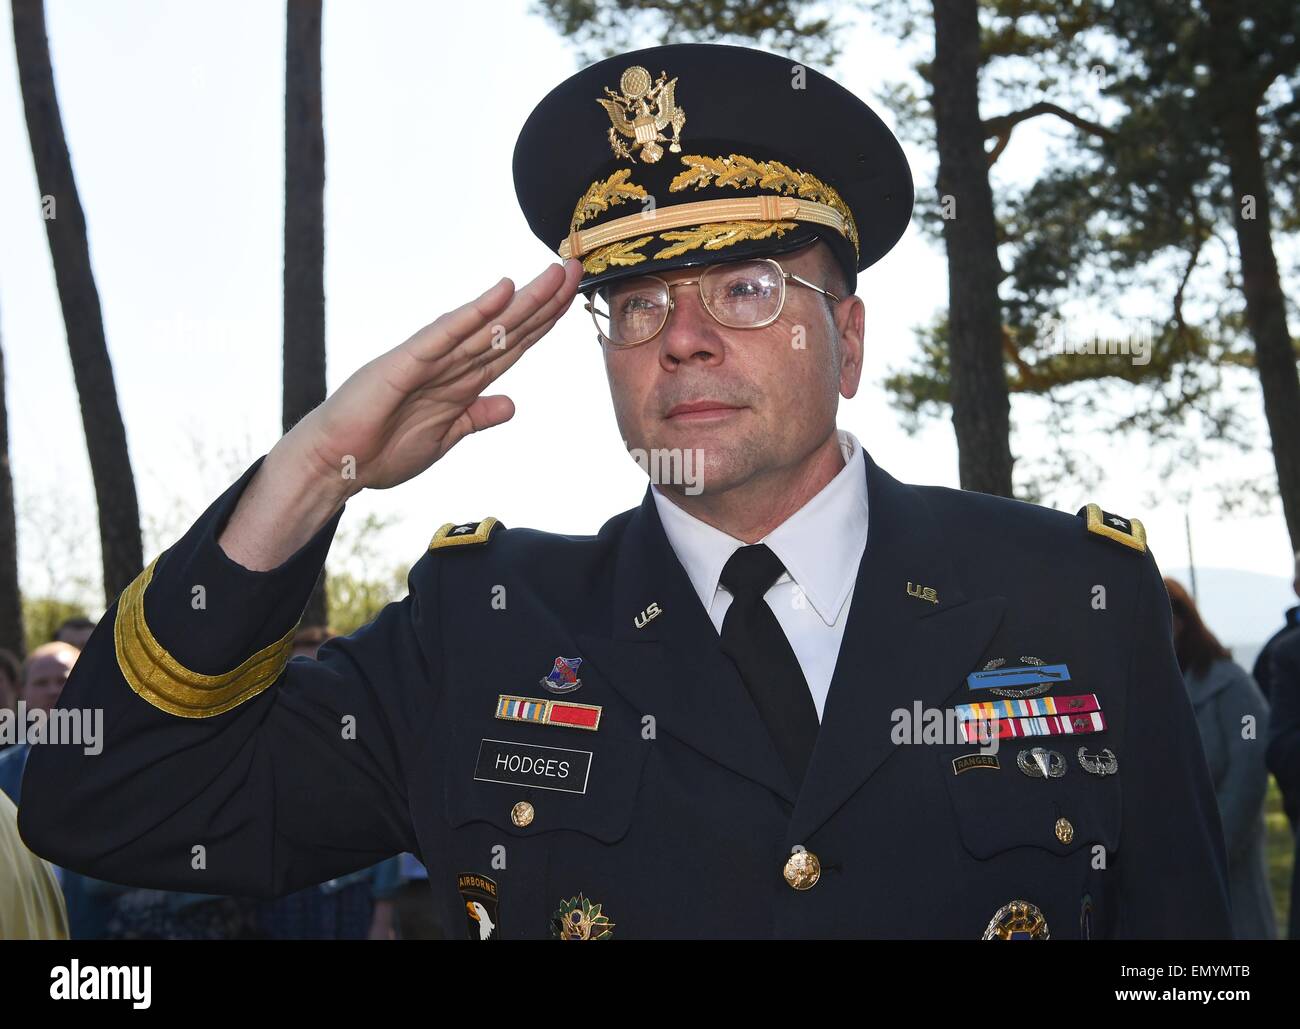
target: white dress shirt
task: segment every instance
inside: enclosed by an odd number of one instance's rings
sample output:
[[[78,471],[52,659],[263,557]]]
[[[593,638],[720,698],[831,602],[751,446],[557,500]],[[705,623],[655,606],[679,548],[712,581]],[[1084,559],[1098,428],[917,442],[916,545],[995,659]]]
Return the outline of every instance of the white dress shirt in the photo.
[[[819,493],[762,540],[787,569],[765,595],[800,664],[821,719],[840,648],[868,532],[868,500],[861,444],[850,432],[837,431],[845,466]],[[732,597],[718,580],[729,557],[745,543],[692,516],[652,484],[653,498],[667,538],[719,634]]]

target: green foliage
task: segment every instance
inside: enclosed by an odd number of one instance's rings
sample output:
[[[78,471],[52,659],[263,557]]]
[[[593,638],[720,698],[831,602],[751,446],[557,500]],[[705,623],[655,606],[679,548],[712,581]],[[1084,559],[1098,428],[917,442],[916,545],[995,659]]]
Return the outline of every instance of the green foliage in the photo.
[[[558,32],[574,43],[584,64],[623,52],[656,45],[689,42],[743,43],[785,54],[796,60],[823,66],[833,63],[840,51],[839,39],[843,24],[825,16],[826,5],[806,0],[537,0],[534,10],[545,17]],[[850,11],[861,5],[853,0],[837,5],[840,11]]]
[[[24,598],[22,603],[25,633],[26,652],[29,653],[36,647],[51,641],[57,629],[66,619],[74,617],[90,617],[86,609],[81,605],[47,597]]]
[[[330,628],[341,635],[351,634],[374,619],[386,604],[401,598],[404,594],[405,574],[401,569],[394,569],[388,577],[370,579],[360,578],[346,572],[331,572],[327,577],[328,609],[330,613]]]
[[[352,633],[374,619],[387,603],[400,599],[405,593],[406,569],[398,567],[378,571],[378,539],[393,523],[393,519],[385,519],[371,513],[355,521],[342,523],[331,548],[326,585],[330,629],[344,635]]]

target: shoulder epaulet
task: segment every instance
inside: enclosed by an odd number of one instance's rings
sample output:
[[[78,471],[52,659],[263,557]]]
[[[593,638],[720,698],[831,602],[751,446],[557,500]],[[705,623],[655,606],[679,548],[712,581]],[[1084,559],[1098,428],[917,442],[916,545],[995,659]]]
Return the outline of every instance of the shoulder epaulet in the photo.
[[[481,544],[486,544],[493,532],[500,524],[496,518],[489,517],[475,523],[445,523],[436,531],[429,544],[429,550],[447,547]]]
[[[1102,510],[1096,503],[1090,503],[1076,513],[1085,519],[1087,531],[1107,538],[1143,553],[1146,553],[1146,531],[1141,521],[1137,519],[1129,519]]]

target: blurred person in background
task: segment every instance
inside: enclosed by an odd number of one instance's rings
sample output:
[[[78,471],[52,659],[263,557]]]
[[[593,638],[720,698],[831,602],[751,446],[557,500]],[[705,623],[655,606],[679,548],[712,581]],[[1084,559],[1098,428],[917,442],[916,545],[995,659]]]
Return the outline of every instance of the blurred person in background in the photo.
[[[51,642],[38,647],[30,654],[20,670],[17,700],[23,700],[28,711],[39,710],[47,712],[55,705],[79,654],[79,649],[65,642]],[[0,752],[0,789],[16,804],[20,803],[21,782],[31,745],[23,741]]]
[[[96,622],[84,616],[73,616],[61,623],[54,633],[53,641],[69,643],[79,649],[84,649],[85,645],[96,626]]]
[[[35,710],[49,711],[56,703],[81,651],[68,642],[53,641],[34,649],[20,669],[17,699],[24,701],[28,711]],[[124,888],[94,880],[52,865],[51,870],[62,890],[66,911],[65,936],[75,939],[98,938],[102,933],[105,921],[114,899]],[[0,790],[16,805],[20,804],[22,779],[32,744],[17,743],[0,753]]]
[[[1270,667],[1273,690],[1271,700],[1272,706],[1266,760],[1268,768],[1276,778],[1283,796],[1284,805],[1290,810],[1300,809],[1300,628],[1282,636],[1272,649]],[[1293,940],[1300,939],[1300,830],[1297,830],[1295,854],[1293,861],[1288,937]]]
[[[385,895],[391,898],[394,910],[394,937],[401,940],[428,940],[445,938],[438,930],[433,910],[433,895],[430,891],[427,868],[413,853],[399,854],[395,877],[381,886]]]
[[[17,808],[6,795],[0,794],[0,940],[33,939],[68,939],[67,916],[63,896],[52,865],[26,848],[19,835],[17,825]]]
[[[1175,651],[1194,711],[1217,800],[1226,843],[1233,930],[1236,939],[1275,939],[1276,926],[1265,858],[1265,826],[1263,806],[1268,784],[1265,754],[1268,736],[1269,705],[1255,682],[1205,625],[1194,601],[1180,582],[1165,578],[1172,610]]]
[[[7,649],[0,647],[0,710],[15,710],[21,676],[21,663],[15,654]],[[11,744],[0,737],[0,751],[7,749]]]
[[[251,923],[251,903],[211,895],[136,889],[87,877],[56,866],[50,866],[61,887],[66,908],[66,935],[73,939],[173,938],[224,938],[246,934]],[[19,697],[29,710],[50,711],[57,702],[68,677],[81,651],[69,642],[54,641],[35,648],[22,667]],[[16,806],[21,804],[22,779],[32,745],[24,741],[0,753],[0,788]],[[59,628],[60,633],[78,638],[89,619],[71,619]]]
[[[1262,647],[1256,659],[1252,673],[1266,699],[1273,705],[1274,662],[1273,654],[1283,639],[1289,636],[1300,636],[1300,604],[1286,610],[1284,617],[1284,624]],[[1300,789],[1289,789],[1283,788],[1283,807],[1293,832],[1300,831]],[[1294,556],[1294,574],[1292,587],[1296,596],[1300,598],[1300,550]],[[1293,929],[1291,938],[1296,938]],[[1290,688],[1296,688],[1293,681]]]
[[[1266,699],[1272,702],[1272,669],[1271,656],[1274,648],[1287,634],[1300,628],[1300,604],[1287,609],[1284,614],[1284,623],[1262,647],[1255,661],[1252,674]],[[1292,588],[1297,597],[1300,598],[1300,550],[1294,556]],[[1288,809],[1288,816],[1295,824],[1297,812]]]

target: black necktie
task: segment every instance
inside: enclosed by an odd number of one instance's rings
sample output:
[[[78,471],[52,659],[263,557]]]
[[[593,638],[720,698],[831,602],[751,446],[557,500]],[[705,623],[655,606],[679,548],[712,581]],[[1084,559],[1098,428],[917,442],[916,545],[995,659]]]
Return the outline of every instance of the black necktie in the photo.
[[[735,664],[797,788],[801,786],[819,728],[818,714],[800,665],[774,613],[763,597],[785,570],[779,558],[763,543],[739,548],[726,563],[719,581],[734,598],[725,615],[721,631],[722,650]]]

